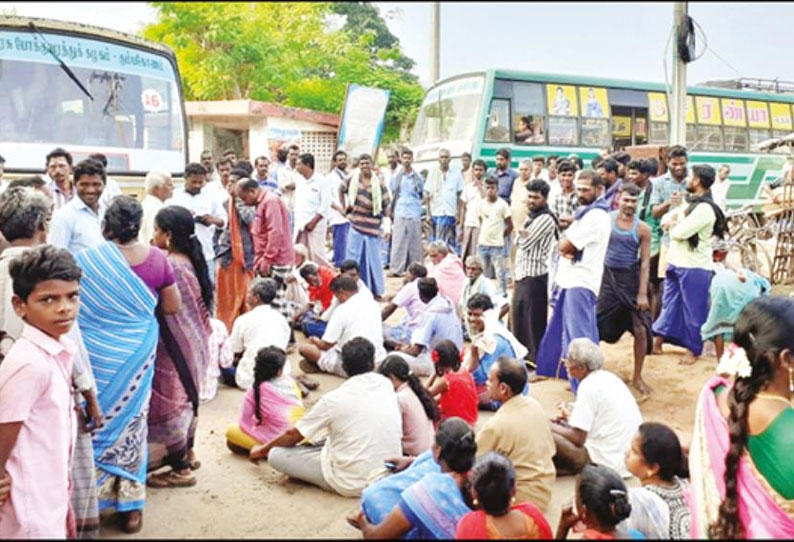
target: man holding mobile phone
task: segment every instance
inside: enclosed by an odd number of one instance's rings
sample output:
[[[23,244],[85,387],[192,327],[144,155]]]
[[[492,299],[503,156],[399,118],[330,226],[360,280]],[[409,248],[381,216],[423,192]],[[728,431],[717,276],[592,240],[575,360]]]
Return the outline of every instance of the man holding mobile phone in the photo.
[[[185,180],[183,188],[174,191],[173,195],[165,204],[181,206],[192,212],[196,226],[195,234],[199,241],[206,261],[211,281],[215,284],[215,253],[213,245],[213,227],[223,228],[228,218],[221,202],[215,195],[203,190],[206,183],[207,170],[200,163],[190,163],[186,167],[184,175]]]

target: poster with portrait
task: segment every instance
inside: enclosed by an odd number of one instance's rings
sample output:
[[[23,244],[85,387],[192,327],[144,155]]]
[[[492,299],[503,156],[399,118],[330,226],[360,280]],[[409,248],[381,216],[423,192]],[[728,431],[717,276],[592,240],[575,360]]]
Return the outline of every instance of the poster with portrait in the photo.
[[[666,93],[649,92],[648,95],[649,104],[650,120],[654,122],[668,122],[669,118],[668,113]]]
[[[274,164],[277,160],[276,156],[278,149],[285,148],[291,144],[300,144],[301,138],[301,131],[298,129],[293,129],[289,128],[285,129],[272,126],[268,126],[267,135],[268,148],[270,153],[271,160]]]
[[[772,128],[775,130],[785,130],[789,131],[792,130],[792,123],[791,110],[789,104],[781,103],[770,103],[770,109]]]
[[[608,117],[610,112],[608,104],[607,91],[605,88],[597,87],[579,87],[580,95],[580,102],[582,105],[582,116],[588,118],[604,118]]]
[[[726,126],[741,127],[746,127],[746,119],[744,102],[743,100],[730,98],[731,99],[722,98],[721,101],[723,122]]]
[[[551,84],[547,84],[547,93],[548,109],[549,115],[558,116],[578,116],[578,111],[576,91],[574,86]]]

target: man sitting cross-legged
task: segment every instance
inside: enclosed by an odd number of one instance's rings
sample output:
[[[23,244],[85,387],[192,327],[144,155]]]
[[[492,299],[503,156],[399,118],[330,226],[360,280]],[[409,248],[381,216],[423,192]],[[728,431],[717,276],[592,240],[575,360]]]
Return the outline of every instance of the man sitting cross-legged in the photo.
[[[344,370],[340,354],[342,347],[354,337],[364,337],[375,346],[375,360],[378,364],[385,356],[379,306],[366,292],[361,291],[352,277],[342,275],[333,280],[330,287],[339,304],[332,314],[322,338],[310,337],[309,344],[302,345],[298,350],[303,359],[300,363],[300,368],[306,373],[324,372],[344,377],[348,376]]]
[[[560,405],[561,414],[551,426],[557,452],[553,459],[559,475],[579,473],[587,464],[592,462],[610,467],[625,477],[630,476],[625,464],[624,457],[642,420],[636,401],[626,385],[617,375],[602,369],[604,357],[598,346],[588,338],[578,338],[571,341],[565,366],[572,376],[580,381],[578,393],[571,413],[564,405]]]
[[[253,462],[266,458],[272,468],[293,478],[299,479],[344,496],[358,496],[368,483],[372,472],[382,468],[387,459],[400,456],[402,451],[402,420],[394,388],[390,380],[379,374],[373,372],[375,349],[368,340],[358,337],[347,342],[341,349],[342,370],[350,378],[337,388],[324,395],[310,411],[291,428],[269,442],[252,448],[249,457]],[[312,444],[298,445],[305,439],[310,440],[319,435],[327,436],[323,445]]]

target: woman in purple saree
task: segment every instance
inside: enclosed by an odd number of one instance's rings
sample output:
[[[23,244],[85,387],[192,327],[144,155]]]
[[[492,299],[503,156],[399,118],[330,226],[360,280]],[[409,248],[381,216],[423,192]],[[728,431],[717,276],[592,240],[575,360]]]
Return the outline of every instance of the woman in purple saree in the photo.
[[[195,234],[193,217],[187,209],[177,206],[167,206],[159,211],[155,218],[154,241],[157,246],[166,250],[182,300],[182,309],[178,313],[159,317],[160,335],[157,347],[148,424],[149,461],[148,468],[150,472],[165,466],[171,466],[169,471],[148,475],[147,484],[153,487],[183,487],[195,485],[196,479],[191,472],[199,465],[191,459],[198,412],[200,383],[208,367],[209,357],[208,342],[211,334],[210,313],[213,297],[213,290],[199,242]]]
[[[713,377],[702,391],[699,399],[689,459],[691,482],[690,507],[692,518],[692,538],[794,538],[794,438],[794,409],[791,404],[794,384],[794,300],[778,297],[762,297],[748,304],[736,322],[733,344],[725,352],[718,368],[720,375]],[[735,375],[733,383],[722,375]]]

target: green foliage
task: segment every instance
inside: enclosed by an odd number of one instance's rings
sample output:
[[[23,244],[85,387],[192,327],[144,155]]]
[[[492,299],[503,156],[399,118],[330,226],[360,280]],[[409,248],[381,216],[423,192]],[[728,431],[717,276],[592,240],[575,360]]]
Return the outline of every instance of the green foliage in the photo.
[[[150,2],[158,11],[158,20],[144,29],[143,34],[147,39],[164,43],[174,50],[178,59],[187,100],[253,99],[336,113],[340,113],[347,83],[354,83],[391,90],[384,140],[389,141],[397,137],[401,126],[412,123],[423,96],[423,90],[410,70],[414,62],[402,54],[398,41],[389,31],[376,9],[370,3],[288,2],[263,3]],[[345,17],[345,25],[339,30],[329,30],[333,15]]]

